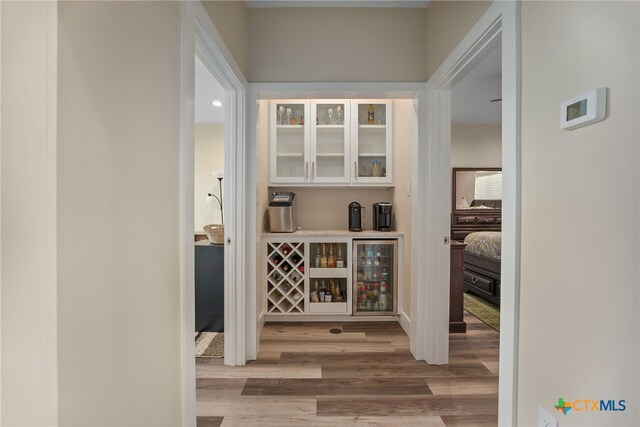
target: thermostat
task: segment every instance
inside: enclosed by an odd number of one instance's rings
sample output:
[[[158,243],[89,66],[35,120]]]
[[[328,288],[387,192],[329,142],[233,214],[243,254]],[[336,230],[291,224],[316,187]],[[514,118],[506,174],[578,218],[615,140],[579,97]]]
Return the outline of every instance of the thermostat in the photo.
[[[585,93],[565,101],[561,105],[561,128],[569,130],[574,129],[604,120],[606,113],[606,88],[598,88]]]

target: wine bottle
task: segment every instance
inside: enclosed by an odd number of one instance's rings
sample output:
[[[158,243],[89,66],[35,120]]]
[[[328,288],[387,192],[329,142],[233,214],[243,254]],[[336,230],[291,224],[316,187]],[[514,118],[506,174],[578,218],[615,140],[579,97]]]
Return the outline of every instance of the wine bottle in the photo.
[[[321,258],[320,249],[320,245],[316,245],[316,253],[314,261],[314,267],[316,268],[320,268],[320,262]]]
[[[317,278],[314,282],[314,288],[312,292],[310,294],[310,301],[313,302],[319,302],[319,297],[318,293],[319,293],[318,285],[318,281]]]
[[[325,302],[325,296],[327,291],[325,286],[325,282],[326,281],[322,280],[320,289],[319,289],[318,293],[319,301],[321,302]]]
[[[344,262],[344,260],[342,252],[342,245],[339,244],[338,247],[338,256],[336,262],[336,268],[343,268],[345,267]]]
[[[298,254],[294,254],[291,258],[292,261],[294,265],[296,265],[300,262],[301,258]]]
[[[327,263],[328,268],[336,268],[336,259],[334,253],[333,246],[335,245],[331,244],[330,243],[329,250],[329,254],[328,258]]]
[[[320,268],[327,268],[328,266],[328,258],[326,252],[326,246],[323,242],[322,247],[322,254],[320,260]]]
[[[282,252],[285,256],[288,255],[291,250],[291,248],[290,246],[285,244],[282,248]]]
[[[381,286],[378,297],[379,309],[385,311],[387,310],[387,291],[386,286]]]
[[[368,123],[369,125],[373,125],[375,122],[375,112],[373,104],[369,104],[368,109]]]
[[[287,272],[290,270],[291,266],[290,267],[289,263],[285,262],[284,263],[281,267],[282,271]]]
[[[273,258],[273,262],[276,266],[278,265],[282,262],[282,258],[280,256],[276,256]]]

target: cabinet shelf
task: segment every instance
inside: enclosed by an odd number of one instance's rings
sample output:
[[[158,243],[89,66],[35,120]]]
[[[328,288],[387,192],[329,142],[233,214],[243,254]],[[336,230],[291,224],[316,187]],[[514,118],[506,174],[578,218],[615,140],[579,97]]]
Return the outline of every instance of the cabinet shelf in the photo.
[[[378,130],[382,130],[386,129],[386,125],[372,125],[362,124],[358,126],[361,129]]]
[[[317,152],[316,157],[343,157],[346,155],[343,153],[318,153]]]
[[[359,153],[358,156],[361,157],[385,157],[388,155],[385,153]]]
[[[283,130],[300,130],[304,129],[304,125],[277,125],[277,128]]]
[[[278,152],[277,157],[304,157],[304,154],[302,153],[279,153]]]
[[[325,131],[340,130],[344,129],[345,126],[343,125],[316,125],[316,129],[317,129],[320,131]]]
[[[348,278],[348,268],[309,268],[309,276],[312,278]]]

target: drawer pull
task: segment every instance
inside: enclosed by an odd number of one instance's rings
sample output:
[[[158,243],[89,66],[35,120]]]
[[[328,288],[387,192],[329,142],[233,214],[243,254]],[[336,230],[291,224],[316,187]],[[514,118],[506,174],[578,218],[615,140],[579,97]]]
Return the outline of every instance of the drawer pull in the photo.
[[[479,280],[475,277],[471,277],[471,279],[472,283],[476,284],[478,281]]]

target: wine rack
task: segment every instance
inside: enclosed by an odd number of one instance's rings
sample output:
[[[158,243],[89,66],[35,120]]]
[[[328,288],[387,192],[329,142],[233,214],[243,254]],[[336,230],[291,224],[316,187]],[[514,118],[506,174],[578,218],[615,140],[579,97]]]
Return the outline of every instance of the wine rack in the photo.
[[[267,312],[275,314],[287,314],[304,313],[305,290],[304,259],[304,242],[268,242],[267,247]]]

